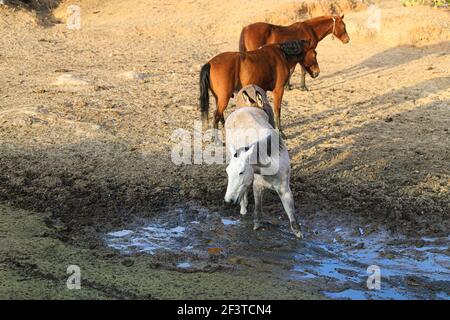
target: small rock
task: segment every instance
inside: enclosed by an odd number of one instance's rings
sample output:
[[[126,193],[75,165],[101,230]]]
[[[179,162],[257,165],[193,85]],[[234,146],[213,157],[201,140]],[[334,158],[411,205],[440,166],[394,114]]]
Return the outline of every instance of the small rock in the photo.
[[[66,73],[61,75],[60,75],[53,84],[53,85],[64,86],[84,86],[89,85],[89,82],[83,80],[71,74]]]
[[[143,80],[150,77],[152,76],[150,74],[133,71],[129,71],[120,74],[121,77],[131,80]]]
[[[122,265],[127,266],[125,267],[130,267],[134,265],[134,260],[130,259],[126,259],[122,261]]]
[[[222,249],[217,247],[210,247],[212,248],[208,248],[208,253],[212,255],[217,255],[221,254]]]
[[[362,250],[360,249],[364,249],[365,245],[362,241],[361,243],[358,243],[355,247],[355,249]]]

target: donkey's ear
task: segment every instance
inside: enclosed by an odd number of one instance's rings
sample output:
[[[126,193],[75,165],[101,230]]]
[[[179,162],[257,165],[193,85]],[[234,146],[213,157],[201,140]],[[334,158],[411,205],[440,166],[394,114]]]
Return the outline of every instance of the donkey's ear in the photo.
[[[229,150],[232,157],[236,157],[237,156],[237,152],[235,148],[232,144],[229,144]]]
[[[264,106],[264,100],[261,94],[262,93],[257,92],[256,95],[257,104],[259,108],[263,108]]]
[[[243,93],[244,99],[247,104],[253,104],[254,102],[252,98],[250,97],[246,91],[243,91]]]
[[[250,146],[245,148],[245,158],[247,158],[248,159],[252,154],[255,147],[255,144],[253,144]]]

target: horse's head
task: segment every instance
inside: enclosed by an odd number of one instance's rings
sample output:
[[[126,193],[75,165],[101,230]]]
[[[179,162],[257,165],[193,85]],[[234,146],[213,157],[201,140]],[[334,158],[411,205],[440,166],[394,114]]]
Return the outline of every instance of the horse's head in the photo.
[[[242,148],[237,150],[230,144],[231,159],[229,164],[226,170],[228,178],[228,182],[227,189],[225,197],[225,202],[229,203],[231,202],[238,203],[245,193],[250,185],[252,184],[254,172],[253,168],[250,164],[250,157],[254,150],[254,144],[250,147]]]
[[[295,41],[290,41],[280,44],[280,48],[285,54],[287,58],[293,61],[300,63],[303,67],[310,75],[312,78],[316,78],[320,74],[320,69],[316,59],[317,54],[315,50],[315,46],[312,45],[310,41],[304,40],[297,40]]]
[[[313,49],[309,48],[305,53],[304,57],[299,62],[312,78],[316,78],[319,74],[320,73],[320,69],[317,60],[317,52]]]
[[[345,24],[343,20],[344,16],[345,15],[341,15],[339,16],[335,16],[333,17],[334,21],[333,30],[333,35],[338,38],[338,39],[344,43],[348,43],[350,41],[350,37],[347,33]]]

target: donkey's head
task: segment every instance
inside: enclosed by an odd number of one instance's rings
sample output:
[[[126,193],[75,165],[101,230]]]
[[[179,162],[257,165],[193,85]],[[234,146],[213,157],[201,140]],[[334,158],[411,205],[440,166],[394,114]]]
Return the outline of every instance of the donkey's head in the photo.
[[[350,41],[350,37],[347,33],[345,24],[343,20],[344,16],[343,13],[342,15],[333,17],[333,31],[332,31],[334,36],[344,43],[348,43]]]
[[[269,118],[268,120],[271,126],[275,127],[273,110],[267,97],[266,93],[263,89],[256,85],[251,84],[246,86],[240,90],[236,97],[236,107],[256,107],[264,110]]]
[[[263,109],[269,102],[266,94],[264,90],[258,86],[252,84],[246,86],[240,90],[236,97],[236,107],[257,107]]]
[[[228,182],[227,189],[225,197],[225,202],[229,203],[231,202],[238,203],[253,181],[254,171],[252,166],[250,163],[250,158],[254,150],[254,145],[236,150],[231,144],[230,146],[231,160],[226,170],[228,178]]]

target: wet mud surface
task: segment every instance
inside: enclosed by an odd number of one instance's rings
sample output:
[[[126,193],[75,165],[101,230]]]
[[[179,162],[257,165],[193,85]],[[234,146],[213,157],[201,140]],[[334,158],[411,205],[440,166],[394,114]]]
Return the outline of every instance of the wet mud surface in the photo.
[[[124,255],[146,254],[151,255],[164,265],[187,272],[196,272],[220,268],[225,270],[248,269],[262,276],[269,274],[274,275],[281,282],[292,280],[313,285],[327,297],[339,299],[450,299],[450,237],[432,238],[412,238],[390,233],[374,225],[359,226],[345,221],[334,222],[311,218],[303,220],[303,227],[306,232],[306,239],[302,241],[295,238],[289,230],[286,216],[269,216],[264,230],[256,232],[252,230],[252,218],[250,213],[244,217],[236,215],[226,216],[197,205],[192,205],[174,208],[161,212],[151,219],[137,221],[126,228],[109,232],[104,237],[105,245],[115,249]],[[380,270],[380,288],[367,289],[367,278],[375,272],[369,266],[374,266]]]

